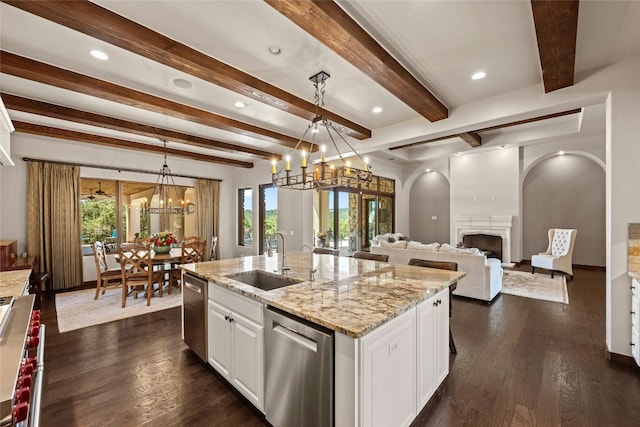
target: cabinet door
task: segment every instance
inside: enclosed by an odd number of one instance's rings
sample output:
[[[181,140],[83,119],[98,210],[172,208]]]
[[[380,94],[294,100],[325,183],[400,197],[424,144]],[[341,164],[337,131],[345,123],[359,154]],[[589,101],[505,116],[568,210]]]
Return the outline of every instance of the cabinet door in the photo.
[[[440,310],[437,302],[438,296],[436,295],[420,304],[417,309],[417,413],[421,410],[435,392],[437,385],[437,363],[438,354],[436,346],[435,348],[437,329],[435,319],[437,318],[437,314]]]
[[[436,389],[445,379],[449,372],[449,358],[450,354],[449,345],[449,299],[450,297],[448,288],[436,294],[436,297],[439,303],[435,312],[435,340],[434,348],[436,352]]]
[[[362,338],[362,383],[363,387],[362,420],[364,426],[408,426],[415,417],[416,403],[415,363],[416,321],[415,309],[412,309],[383,326]]]
[[[447,288],[420,304],[417,309],[417,413],[421,410],[433,395],[438,387],[449,373],[449,292]]]
[[[234,312],[232,316],[233,321],[231,322],[233,330],[232,342],[233,362],[232,378],[231,381],[237,389],[255,405],[258,409],[263,410],[264,402],[264,360],[263,337],[263,326],[249,320]]]
[[[228,309],[210,300],[208,303],[208,358],[209,364],[215,368],[218,372],[226,378],[230,380],[231,364],[231,326],[229,320],[231,313]]]

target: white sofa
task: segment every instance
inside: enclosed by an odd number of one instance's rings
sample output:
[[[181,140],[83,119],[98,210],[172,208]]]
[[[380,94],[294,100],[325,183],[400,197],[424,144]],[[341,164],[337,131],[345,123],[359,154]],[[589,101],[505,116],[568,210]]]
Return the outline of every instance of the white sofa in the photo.
[[[490,302],[502,290],[502,277],[503,271],[500,260],[493,258],[487,258],[477,250],[463,249],[459,250],[449,245],[436,243],[426,245],[419,242],[408,242],[404,241],[392,242],[381,241],[377,244],[372,244],[370,249],[372,253],[389,255],[389,263],[407,264],[411,258],[439,261],[449,261],[458,263],[458,271],[464,271],[467,275],[457,283],[457,287],[452,294]]]

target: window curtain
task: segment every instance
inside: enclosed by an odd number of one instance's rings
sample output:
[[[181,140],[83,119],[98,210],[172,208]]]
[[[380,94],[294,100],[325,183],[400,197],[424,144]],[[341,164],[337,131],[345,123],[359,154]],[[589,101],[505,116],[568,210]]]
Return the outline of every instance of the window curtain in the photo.
[[[196,234],[207,240],[206,260],[215,259],[219,259],[219,246],[216,246],[215,254],[214,258],[210,256],[212,241],[213,236],[219,236],[219,201],[220,181],[201,179],[197,179],[195,183],[196,214],[195,221]]]
[[[81,221],[80,214],[80,167],[32,161],[28,165],[27,251],[38,256],[37,270],[51,272],[53,290],[67,289],[82,285]]]

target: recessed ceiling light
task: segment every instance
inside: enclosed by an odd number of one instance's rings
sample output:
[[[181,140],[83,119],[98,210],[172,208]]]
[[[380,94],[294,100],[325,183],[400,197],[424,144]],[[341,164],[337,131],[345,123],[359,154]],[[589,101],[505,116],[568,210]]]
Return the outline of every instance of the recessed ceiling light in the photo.
[[[377,106],[372,109],[372,112],[377,114],[382,112],[382,107]]]
[[[281,50],[280,46],[276,45],[270,45],[268,48],[269,53],[270,53],[273,55],[277,55],[281,54],[282,50]]]
[[[176,78],[172,80],[173,84],[178,87],[184,89],[188,89],[192,87],[192,83],[189,81],[185,79],[181,78]]]
[[[90,53],[94,58],[102,60],[108,60],[109,58],[107,54],[101,51],[93,49],[93,50],[90,51]]]
[[[471,78],[473,79],[471,80],[478,80],[483,78],[487,75],[486,74],[484,71],[481,71],[474,73]]]
[[[428,173],[431,172],[431,169],[427,168],[425,171]]]
[[[246,104],[244,102],[240,101],[236,101],[234,104],[235,107],[238,108],[242,108],[246,107]]]
[[[565,154],[565,152],[564,151],[560,151],[559,150],[558,155],[562,155],[561,156]]]

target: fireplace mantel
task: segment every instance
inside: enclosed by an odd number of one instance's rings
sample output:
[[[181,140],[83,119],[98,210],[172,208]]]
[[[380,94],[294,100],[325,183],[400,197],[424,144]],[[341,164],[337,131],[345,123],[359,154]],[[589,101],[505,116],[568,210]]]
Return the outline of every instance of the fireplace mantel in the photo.
[[[457,216],[453,218],[453,237],[452,242],[457,243],[461,242],[464,235],[481,233],[491,235],[500,236],[502,239],[502,261],[503,265],[512,265],[511,258],[511,232],[513,216],[509,215],[496,215],[494,216]]]

